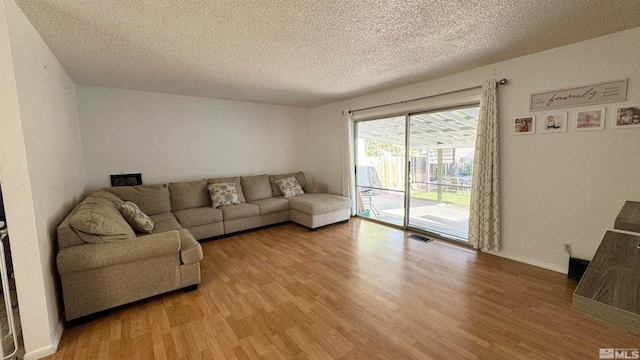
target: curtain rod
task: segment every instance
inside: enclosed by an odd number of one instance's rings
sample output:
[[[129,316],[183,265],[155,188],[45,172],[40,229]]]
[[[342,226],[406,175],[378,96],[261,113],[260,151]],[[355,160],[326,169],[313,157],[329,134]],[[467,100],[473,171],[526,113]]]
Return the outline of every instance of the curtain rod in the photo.
[[[477,85],[479,86],[475,86],[456,90],[450,91],[444,93],[436,94],[408,100],[385,104],[352,110],[348,110],[349,113],[352,113],[356,111],[360,111],[395,105],[404,104],[415,101],[422,100],[434,97],[446,95],[459,92],[470,90],[482,87],[482,85]],[[508,83],[507,79],[502,79],[498,81],[497,80],[496,85],[505,85]],[[343,116],[346,111],[342,111]]]

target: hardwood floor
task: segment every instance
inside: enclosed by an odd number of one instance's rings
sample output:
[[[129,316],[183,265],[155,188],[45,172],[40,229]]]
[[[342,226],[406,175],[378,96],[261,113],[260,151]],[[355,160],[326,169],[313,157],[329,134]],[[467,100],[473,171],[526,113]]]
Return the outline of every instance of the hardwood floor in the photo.
[[[353,218],[348,224],[335,225],[313,232],[294,224],[286,224],[203,243],[202,282],[198,290],[187,293],[178,291],[152,298],[111,311],[90,322],[65,329],[57,353],[47,359],[446,359],[598,359],[599,348],[640,348],[640,336],[569,310],[576,283],[561,274],[438,241],[428,243],[407,239],[406,232]]]

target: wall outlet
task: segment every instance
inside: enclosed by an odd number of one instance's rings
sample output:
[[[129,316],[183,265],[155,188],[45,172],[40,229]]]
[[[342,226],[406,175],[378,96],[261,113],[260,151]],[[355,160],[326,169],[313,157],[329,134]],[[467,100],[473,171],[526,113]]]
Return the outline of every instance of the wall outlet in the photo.
[[[570,243],[563,243],[563,251],[571,256],[572,254],[572,244]]]

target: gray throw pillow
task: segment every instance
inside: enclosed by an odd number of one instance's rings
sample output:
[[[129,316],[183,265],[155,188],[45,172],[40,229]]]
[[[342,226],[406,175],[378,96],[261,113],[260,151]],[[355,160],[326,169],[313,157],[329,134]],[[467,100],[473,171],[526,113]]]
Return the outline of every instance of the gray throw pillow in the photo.
[[[297,180],[294,176],[291,176],[286,178],[274,181],[278,186],[284,197],[289,197],[296,196],[304,194],[304,192]]]
[[[237,194],[236,188],[234,183],[228,182],[226,183],[219,183],[209,184],[207,188],[208,188],[212,202],[212,207],[216,208],[220,206],[227,205],[237,205],[241,204]]]
[[[143,212],[139,208],[134,202],[125,201],[119,210],[125,219],[134,230],[142,233],[151,234],[154,228],[154,224],[152,220]]]

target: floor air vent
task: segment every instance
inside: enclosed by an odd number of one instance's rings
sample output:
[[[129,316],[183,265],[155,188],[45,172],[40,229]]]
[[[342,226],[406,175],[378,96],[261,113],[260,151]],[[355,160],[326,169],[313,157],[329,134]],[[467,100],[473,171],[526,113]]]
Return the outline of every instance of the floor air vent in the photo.
[[[430,242],[434,239],[429,238],[414,234],[412,234],[408,236],[408,238],[417,240],[425,242]]]

